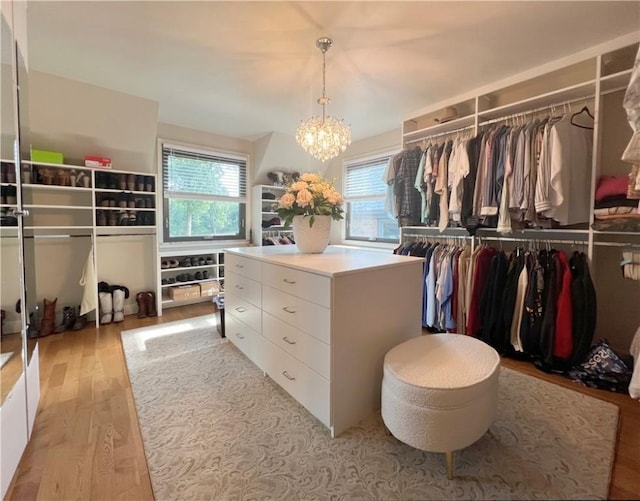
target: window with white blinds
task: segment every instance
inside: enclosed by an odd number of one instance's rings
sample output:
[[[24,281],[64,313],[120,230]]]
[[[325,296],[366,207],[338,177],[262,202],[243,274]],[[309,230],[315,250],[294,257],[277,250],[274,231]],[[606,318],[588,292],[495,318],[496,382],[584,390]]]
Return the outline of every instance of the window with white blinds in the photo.
[[[389,188],[383,179],[392,154],[388,154],[360,161],[355,160],[345,163],[345,181],[344,196],[346,207],[346,232],[345,239],[350,240],[363,240],[377,242],[398,242],[399,232],[397,221],[393,216],[390,204],[391,200],[388,193]]]
[[[162,148],[163,193],[164,203],[164,241],[220,240],[246,239],[247,158],[163,143]]]

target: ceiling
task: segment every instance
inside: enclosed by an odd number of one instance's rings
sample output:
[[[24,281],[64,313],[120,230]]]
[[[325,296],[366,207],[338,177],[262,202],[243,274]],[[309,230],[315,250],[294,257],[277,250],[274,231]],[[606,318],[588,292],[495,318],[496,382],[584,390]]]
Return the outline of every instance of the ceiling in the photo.
[[[402,120],[418,109],[640,28],[640,2],[586,1],[435,2],[363,1],[357,2],[129,1],[30,1],[28,5],[29,64],[33,69],[158,101],[159,121],[228,136],[253,140],[273,131],[293,135],[299,121],[322,112],[316,100],[321,94],[322,53],[315,47],[315,39],[329,35],[335,42],[327,54],[327,94],[332,100],[327,112],[351,124],[354,141],[400,127]]]

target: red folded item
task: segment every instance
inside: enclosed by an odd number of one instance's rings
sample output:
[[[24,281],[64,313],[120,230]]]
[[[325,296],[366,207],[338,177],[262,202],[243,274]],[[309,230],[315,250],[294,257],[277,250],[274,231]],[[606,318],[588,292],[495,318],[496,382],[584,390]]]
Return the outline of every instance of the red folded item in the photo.
[[[604,175],[599,177],[596,189],[595,198],[596,201],[600,200],[608,196],[619,195],[626,195],[628,186],[628,176],[614,176]]]

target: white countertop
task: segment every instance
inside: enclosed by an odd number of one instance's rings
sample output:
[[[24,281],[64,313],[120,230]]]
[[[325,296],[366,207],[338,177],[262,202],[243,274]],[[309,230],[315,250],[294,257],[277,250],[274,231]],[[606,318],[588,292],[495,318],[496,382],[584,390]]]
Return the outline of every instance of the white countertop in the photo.
[[[281,246],[247,247],[225,248],[224,252],[234,254],[288,267],[331,277],[381,268],[391,266],[400,266],[413,265],[417,262],[423,262],[424,258],[398,255],[393,254],[390,249],[388,253],[334,246],[329,245],[323,254],[307,254],[299,252],[295,245],[283,245]]]

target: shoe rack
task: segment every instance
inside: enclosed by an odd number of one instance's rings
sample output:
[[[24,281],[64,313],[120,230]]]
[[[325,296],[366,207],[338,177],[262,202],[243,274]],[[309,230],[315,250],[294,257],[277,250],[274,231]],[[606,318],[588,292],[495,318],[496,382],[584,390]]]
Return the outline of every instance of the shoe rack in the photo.
[[[70,249],[69,259],[59,265],[67,283],[55,285],[48,276],[36,285],[39,298],[59,296],[59,304],[79,304],[83,290],[78,284],[88,252],[93,244],[96,275],[98,280],[107,280],[126,283],[131,290],[146,290],[155,287],[157,280],[155,261],[144,258],[149,249],[156,249],[156,174],[92,168],[77,165],[41,163],[24,161],[19,171],[22,183],[22,203],[28,214],[23,218],[25,238],[38,239],[35,248],[37,266],[48,248],[55,242],[56,252],[62,247]],[[17,222],[12,211],[17,208],[17,186],[12,161],[0,160],[1,185],[0,216],[0,236],[17,238]],[[125,314],[135,313],[135,303],[130,298],[125,305]],[[131,263],[131,254],[136,256],[135,265],[120,266],[123,258]],[[96,311],[96,327],[100,316]],[[86,237],[64,239],[58,237]]]
[[[263,240],[271,236],[288,235],[292,235],[292,229],[284,227],[278,215],[275,211],[278,205],[278,201],[285,192],[285,187],[276,185],[257,185],[253,187],[253,197],[252,240],[255,246],[263,246]]]
[[[162,315],[162,309],[196,302],[213,301],[214,297],[224,288],[224,253],[216,251],[209,252],[198,249],[186,250],[182,249],[173,251],[161,251],[159,257],[161,301],[158,310],[158,314]]]

